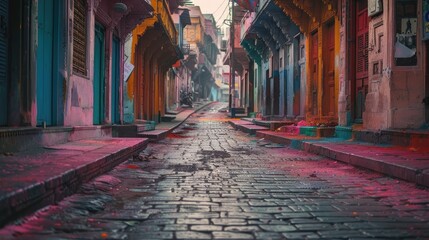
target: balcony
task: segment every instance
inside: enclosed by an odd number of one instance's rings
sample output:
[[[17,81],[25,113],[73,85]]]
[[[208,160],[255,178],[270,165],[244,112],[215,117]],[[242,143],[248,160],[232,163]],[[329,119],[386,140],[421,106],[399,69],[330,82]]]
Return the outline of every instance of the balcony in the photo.
[[[257,15],[253,12],[247,12],[244,16],[241,21],[241,32],[240,39],[242,40],[245,36],[248,31],[248,30],[251,26],[256,16]]]
[[[174,23],[170,13],[168,5],[166,1],[167,0],[152,0],[152,5],[155,10],[156,13],[159,21],[163,23],[162,24],[166,32],[169,36],[171,40],[171,42],[175,45],[177,45],[178,41],[177,31]]]

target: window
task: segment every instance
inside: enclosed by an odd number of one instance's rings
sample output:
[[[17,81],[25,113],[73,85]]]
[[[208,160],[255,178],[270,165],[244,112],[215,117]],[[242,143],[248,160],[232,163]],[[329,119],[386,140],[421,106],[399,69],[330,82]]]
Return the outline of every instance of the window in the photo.
[[[396,19],[395,40],[395,61],[397,66],[413,66],[417,65],[417,0],[396,0],[395,19]]]
[[[86,11],[87,7],[86,4],[86,0],[74,0],[74,11],[73,34],[73,69],[74,73],[77,73],[85,76],[87,75],[86,68],[86,61],[87,55],[86,57],[87,48],[86,50],[87,36],[87,22],[86,20],[87,16]]]

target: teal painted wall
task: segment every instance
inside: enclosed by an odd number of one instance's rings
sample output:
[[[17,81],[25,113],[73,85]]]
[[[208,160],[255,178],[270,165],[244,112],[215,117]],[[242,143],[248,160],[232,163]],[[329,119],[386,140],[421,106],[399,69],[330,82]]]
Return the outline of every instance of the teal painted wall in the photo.
[[[120,74],[120,42],[119,38],[113,36],[112,47],[112,81],[111,92],[112,90],[111,97],[112,95],[111,110],[112,124],[119,124],[120,122],[119,100]]]

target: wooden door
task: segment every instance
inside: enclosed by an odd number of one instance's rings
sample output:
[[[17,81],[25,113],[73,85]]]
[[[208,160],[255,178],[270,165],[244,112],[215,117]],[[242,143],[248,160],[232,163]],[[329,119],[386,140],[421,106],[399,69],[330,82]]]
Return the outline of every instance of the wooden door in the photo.
[[[100,124],[104,123],[105,95],[105,43],[104,38],[105,40],[105,32],[103,26],[97,23],[95,27],[94,55],[94,64],[93,87],[93,97],[94,101],[93,112],[93,124]]]
[[[7,120],[8,86],[8,66],[9,60],[8,55],[8,40],[7,33],[9,25],[8,22],[9,4],[9,0],[0,1],[0,17],[2,20],[5,27],[4,29],[0,30],[0,126],[3,126],[7,124]]]
[[[324,42],[323,46],[324,56],[323,62],[324,66],[323,77],[323,84],[322,107],[322,112],[323,116],[336,116],[335,107],[335,31],[334,33],[335,25],[333,21],[326,25],[325,29],[323,42]]]
[[[310,63],[309,65],[311,69],[310,68],[311,94],[311,99],[312,103],[311,105],[312,109],[311,110],[313,115],[317,115],[318,113],[318,78],[319,80],[318,73],[319,69],[318,58],[318,33],[316,32],[311,35],[310,39],[311,43]]]
[[[53,70],[54,61],[53,63],[54,45],[54,0],[46,0],[44,1],[40,1],[38,5],[38,35],[37,58],[37,79],[36,83],[37,99],[37,125],[42,125],[49,126],[53,124],[53,82],[54,78],[53,74],[54,68]]]
[[[368,27],[367,0],[359,0],[356,4],[356,65],[355,90],[355,102],[354,106],[355,122],[362,122],[362,115],[365,109],[365,99],[368,92]]]

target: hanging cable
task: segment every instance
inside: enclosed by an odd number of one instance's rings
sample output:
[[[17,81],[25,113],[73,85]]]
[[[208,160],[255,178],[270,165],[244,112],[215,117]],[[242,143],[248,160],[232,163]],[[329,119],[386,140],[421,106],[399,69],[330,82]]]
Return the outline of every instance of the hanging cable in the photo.
[[[224,0],[213,13],[213,15],[218,11],[225,2],[228,2],[228,0]]]
[[[221,15],[217,20],[216,22],[220,22],[218,21],[222,18],[229,6],[229,4],[227,4]]]

